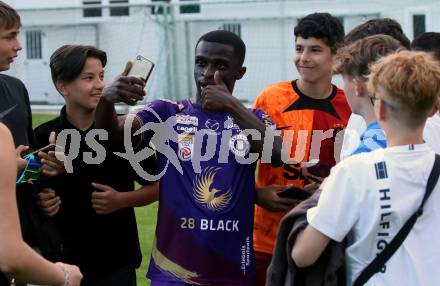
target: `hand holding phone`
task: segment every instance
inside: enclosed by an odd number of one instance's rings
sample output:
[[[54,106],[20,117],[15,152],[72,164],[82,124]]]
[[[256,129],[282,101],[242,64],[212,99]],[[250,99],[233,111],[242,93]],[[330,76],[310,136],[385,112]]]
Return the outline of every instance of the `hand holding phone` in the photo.
[[[132,66],[129,72],[128,71],[128,76],[133,76],[141,78],[146,83],[154,67],[154,63],[146,58],[140,55],[138,55],[133,62]]]
[[[52,150],[53,151],[57,145],[55,144],[49,144],[45,146],[26,155],[24,158],[25,160],[28,156],[32,155],[34,156],[38,155],[39,152],[47,152]]]

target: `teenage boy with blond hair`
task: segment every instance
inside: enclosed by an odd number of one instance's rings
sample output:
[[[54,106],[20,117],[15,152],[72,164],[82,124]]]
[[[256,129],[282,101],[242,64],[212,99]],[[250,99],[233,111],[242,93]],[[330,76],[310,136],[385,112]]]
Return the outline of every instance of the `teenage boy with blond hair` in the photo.
[[[373,35],[357,41],[338,50],[335,61],[334,70],[334,74],[341,74],[344,82],[344,91],[351,109],[353,113],[362,117],[367,124],[367,128],[360,137],[360,145],[354,150],[352,154],[356,154],[364,152],[369,152],[376,149],[386,147],[386,137],[375,116],[373,102],[367,88],[367,78],[369,74],[369,65],[373,63],[381,57],[394,52],[403,46],[398,41],[390,36],[384,35]]]
[[[341,162],[333,168],[331,174],[321,186],[322,193],[317,207],[310,209],[307,214],[308,226],[298,236],[292,250],[292,257],[298,267],[306,267],[312,264],[321,254],[331,239],[339,242],[351,232],[354,241],[346,250],[346,262],[348,285],[352,283],[394,237],[408,219],[419,207],[424,196],[428,178],[433,167],[436,154],[423,142],[423,130],[427,118],[435,112],[435,105],[440,92],[440,68],[431,55],[420,52],[401,51],[382,58],[371,67],[368,85],[368,89],[374,102],[375,114],[381,126],[387,135],[387,148],[352,156]],[[423,212],[402,244],[381,270],[373,275],[365,285],[438,285],[440,281],[440,274],[437,269],[440,262],[440,250],[434,242],[440,240],[440,233],[435,226],[440,218],[440,186],[437,185],[426,202]]]

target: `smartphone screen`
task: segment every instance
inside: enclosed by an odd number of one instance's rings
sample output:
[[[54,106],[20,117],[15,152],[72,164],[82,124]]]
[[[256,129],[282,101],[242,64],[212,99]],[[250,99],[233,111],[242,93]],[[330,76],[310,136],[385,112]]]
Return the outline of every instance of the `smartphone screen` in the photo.
[[[128,76],[133,76],[138,77],[145,81],[145,83],[148,79],[154,67],[154,63],[151,61],[142,56],[138,55],[133,62],[133,64],[128,74]]]

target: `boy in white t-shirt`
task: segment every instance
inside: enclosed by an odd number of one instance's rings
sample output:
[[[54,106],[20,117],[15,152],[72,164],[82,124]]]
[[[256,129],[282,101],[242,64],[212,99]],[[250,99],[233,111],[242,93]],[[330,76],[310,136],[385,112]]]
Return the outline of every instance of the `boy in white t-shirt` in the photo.
[[[388,35],[399,41],[402,46],[408,49],[410,48],[410,41],[403,32],[401,25],[393,19],[387,18],[373,18],[353,28],[344,38],[344,47],[372,35]],[[354,151],[358,148],[360,141],[360,135],[365,132],[367,125],[363,117],[354,113],[352,113],[347,124],[347,126],[344,133],[343,142],[340,153],[340,161],[352,155]]]
[[[369,72],[369,66],[380,58],[403,48],[399,41],[388,35],[379,34],[366,37],[356,41],[339,49],[336,55],[335,62],[333,69],[334,74],[341,74],[344,82],[344,92],[353,114],[361,116],[367,125],[366,130],[356,136],[361,140],[351,155],[367,152],[380,148],[386,148],[386,137],[377,120],[374,109],[374,103],[367,88],[367,83]]]
[[[420,205],[434,161],[435,154],[423,141],[423,130],[427,117],[435,113],[435,104],[440,92],[440,67],[431,55],[421,52],[404,51],[384,57],[372,66],[368,86],[374,102],[375,113],[381,126],[387,135],[388,148],[355,155],[341,162],[333,168],[330,175],[321,186],[322,193],[317,207],[310,209],[307,214],[309,225],[297,238],[292,251],[292,257],[298,267],[306,267],[314,263],[321,254],[331,239],[339,242],[351,232],[353,236],[353,242],[346,250],[347,281],[350,286],[364,268],[381,252]],[[365,285],[440,285],[440,273],[437,268],[440,263],[440,231],[437,226],[440,219],[440,185],[437,185],[426,203],[424,212],[412,229],[405,241],[387,263],[381,272],[375,274]]]

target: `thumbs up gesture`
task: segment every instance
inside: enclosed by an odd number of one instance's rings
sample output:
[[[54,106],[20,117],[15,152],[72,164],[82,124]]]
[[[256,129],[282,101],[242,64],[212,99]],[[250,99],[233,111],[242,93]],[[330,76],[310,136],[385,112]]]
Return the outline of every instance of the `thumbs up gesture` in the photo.
[[[228,105],[234,99],[226,84],[221,77],[219,71],[214,72],[214,79],[215,85],[209,85],[204,88],[201,93],[202,99],[201,104],[202,102],[202,108],[207,110],[216,111],[227,111]]]

